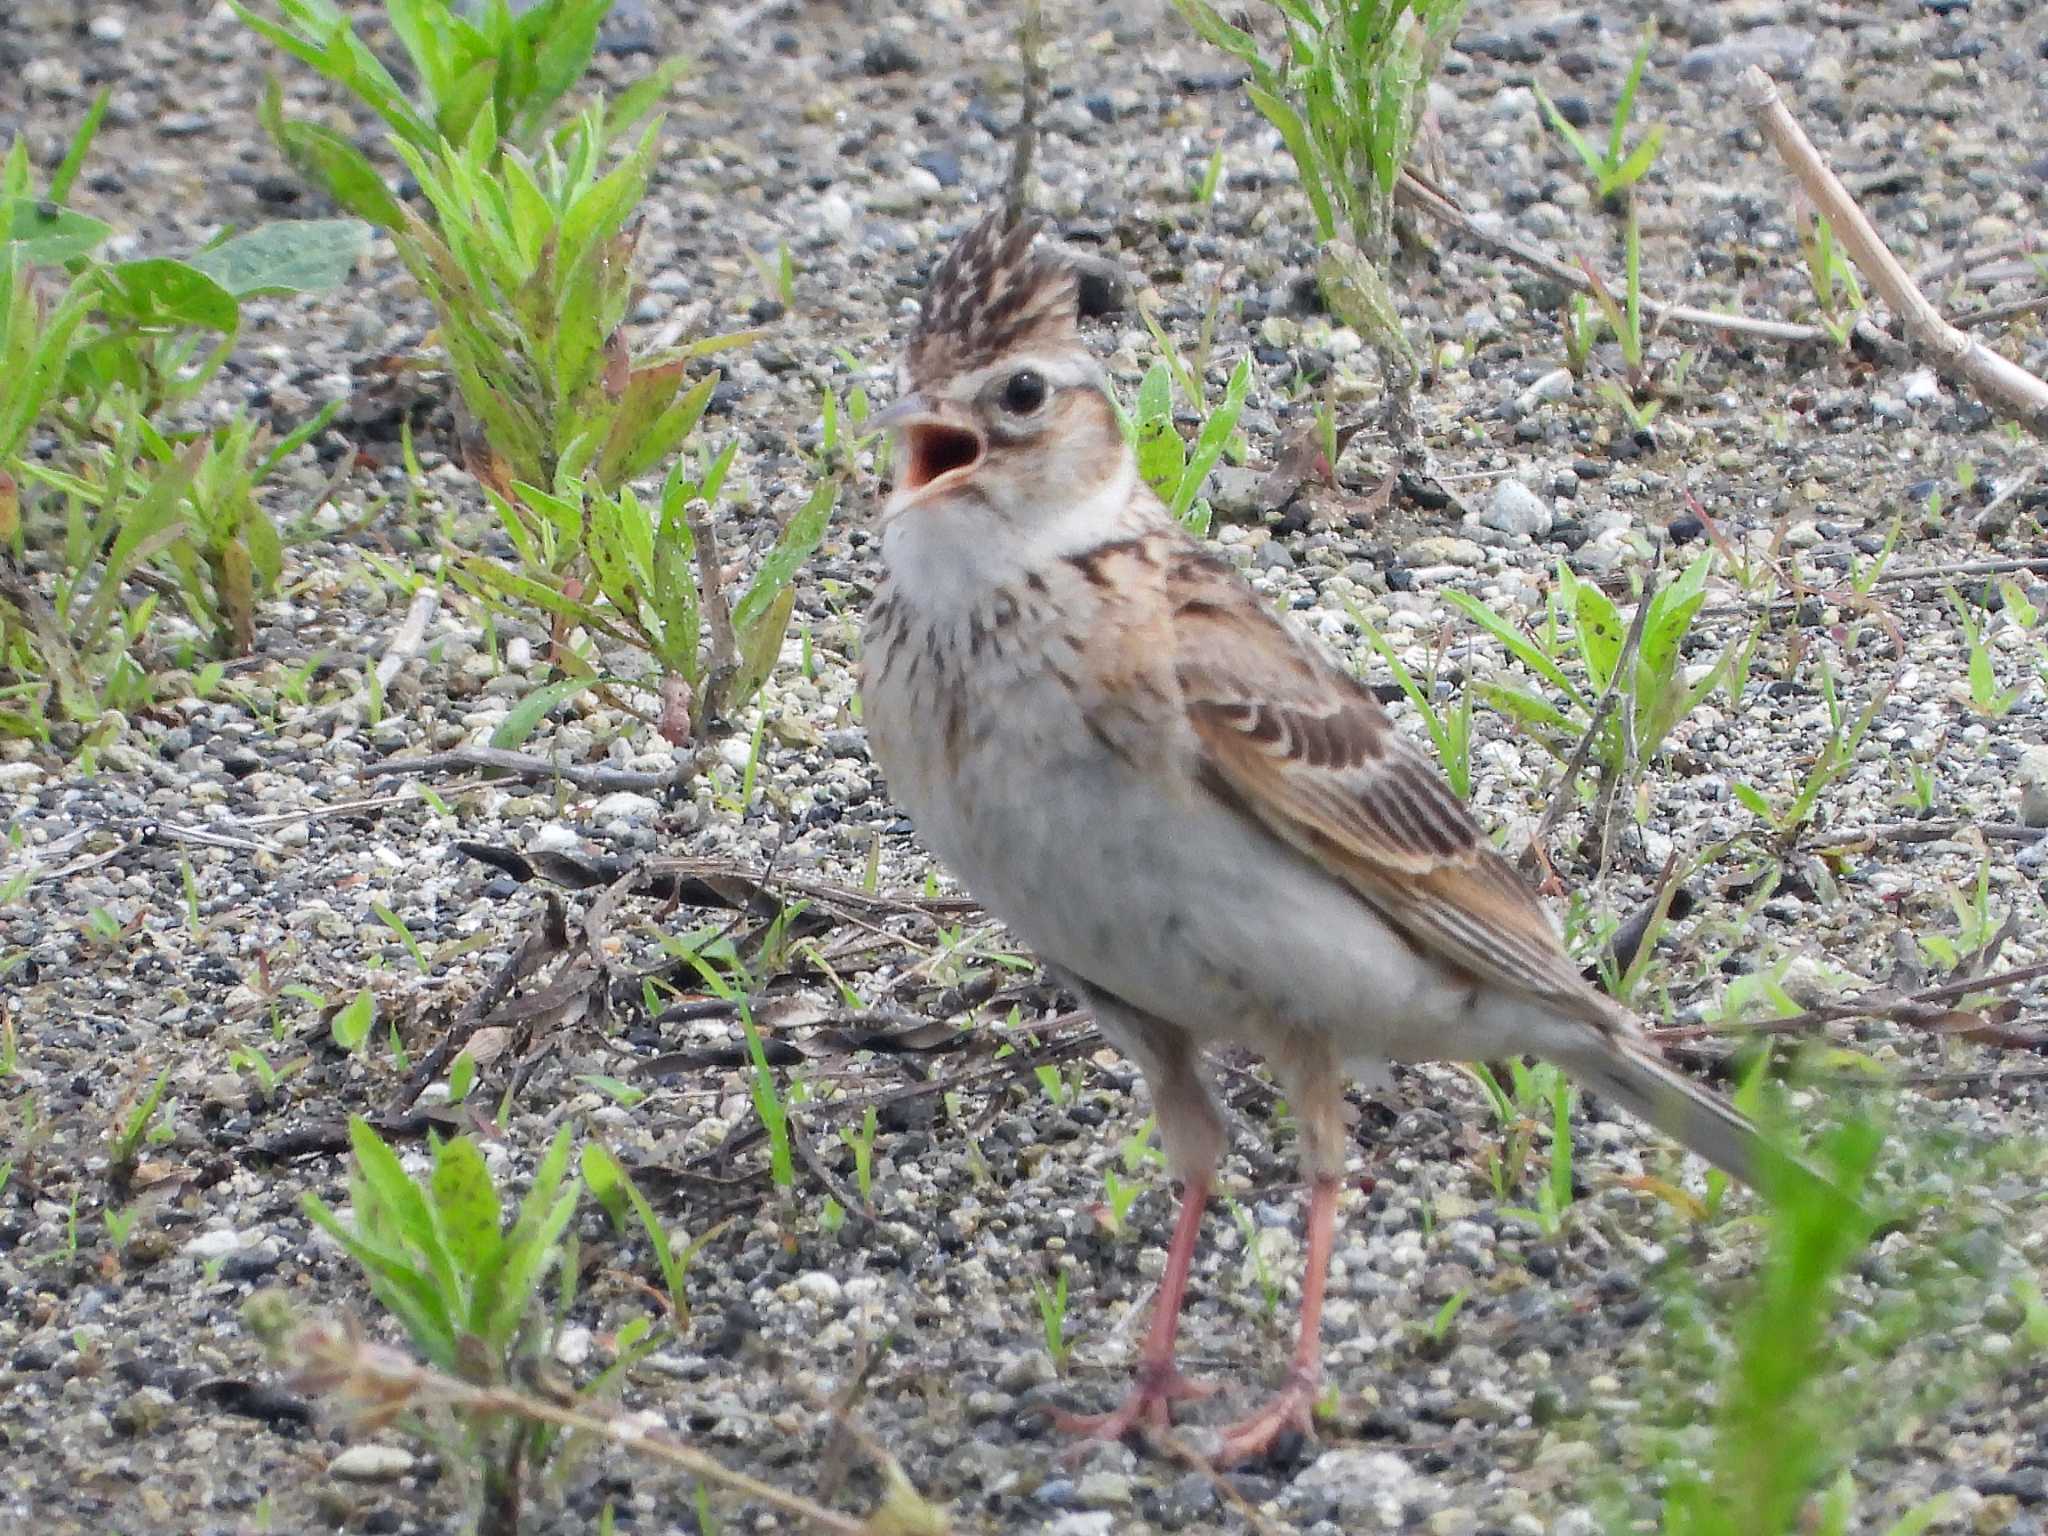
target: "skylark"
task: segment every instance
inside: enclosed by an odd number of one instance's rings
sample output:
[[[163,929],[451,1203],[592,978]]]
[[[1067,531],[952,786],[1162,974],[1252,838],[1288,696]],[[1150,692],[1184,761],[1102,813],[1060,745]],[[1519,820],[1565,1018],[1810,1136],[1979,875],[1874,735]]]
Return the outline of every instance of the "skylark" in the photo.
[[[1168,1423],[1170,1404],[1208,1391],[1179,1374],[1174,1355],[1178,1318],[1224,1128],[1200,1067],[1205,1045],[1237,1041],[1263,1054],[1295,1114],[1310,1197],[1299,1343],[1286,1382],[1266,1407],[1224,1433],[1223,1462],[1264,1455],[1291,1429],[1307,1433],[1318,1384],[1320,1311],[1346,1145],[1342,1093],[1347,1076],[1392,1061],[1542,1055],[1749,1183],[1769,1154],[1737,1111],[1666,1066],[1626,1012],[1587,984],[1564,952],[1551,918],[1423,754],[1395,729],[1371,692],[1282,622],[1231,567],[1183,530],[1137,473],[1098,365],[1078,334],[1074,275],[1067,264],[994,215],[969,231],[936,269],[902,366],[903,397],[883,416],[897,435],[899,476],[881,517],[882,577],[867,618],[862,689],[872,751],[928,847],[1090,1005],[1104,1034],[1142,1069],[1183,1201],[1134,1386],[1117,1410],[1067,1425],[1105,1438]]]

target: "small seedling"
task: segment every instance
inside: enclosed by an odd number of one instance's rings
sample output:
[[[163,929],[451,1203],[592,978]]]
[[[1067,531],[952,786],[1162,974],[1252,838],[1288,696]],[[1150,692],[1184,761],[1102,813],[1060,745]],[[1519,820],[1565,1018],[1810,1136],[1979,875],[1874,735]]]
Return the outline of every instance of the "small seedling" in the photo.
[[[480,1146],[466,1135],[433,1144],[431,1173],[416,1181],[365,1120],[351,1120],[350,1222],[345,1223],[314,1194],[304,1197],[305,1212],[362,1266],[375,1296],[402,1324],[415,1350],[444,1372],[490,1383],[512,1382],[541,1355],[550,1326],[543,1295],[563,1256],[563,1241],[580,1201],[582,1185],[568,1176],[571,1143],[566,1129],[552,1139],[509,1228]],[[478,1413],[463,1419],[467,1459],[481,1473],[485,1525],[493,1531],[514,1531],[525,1483],[540,1471],[558,1441],[553,1429]]]
[[[2030,684],[2026,682],[2005,689],[1999,685],[1991,655],[1989,640],[1991,624],[1979,622],[1968,604],[1951,588],[1947,593],[1947,599],[1961,627],[1969,658],[1967,672],[1971,707],[1977,714],[1997,719],[2009,713],[2026,693]]]
[[[1177,519],[1200,537],[1208,532],[1214,517],[1203,492],[1217,463],[1235,446],[1234,458],[1242,458],[1243,450],[1236,428],[1252,382],[1251,358],[1242,358],[1232,373],[1222,400],[1211,408],[1202,396],[1200,382],[1155,324],[1154,333],[1170,357],[1154,365],[1141,384],[1134,410],[1118,413],[1126,436],[1135,449],[1140,473]],[[1173,419],[1176,389],[1200,420],[1191,452]]]
[[[1099,1223],[1111,1236],[1120,1237],[1126,1232],[1129,1212],[1146,1187],[1142,1181],[1124,1178],[1114,1167],[1103,1170],[1103,1198],[1096,1208],[1096,1216]]]
[[[1246,1255],[1246,1264],[1261,1294],[1264,1317],[1270,1322],[1277,1313],[1281,1296],[1279,1279],[1269,1264],[1264,1249],[1264,1233],[1251,1212],[1239,1202],[1231,1201],[1229,1208],[1239,1232]]]
[[[1818,310],[1817,321],[1839,348],[1846,348],[1866,303],[1855,269],[1836,244],[1830,221],[1820,213],[1802,209],[1797,221],[1799,241]]]
[[[1436,666],[1418,683],[1385,636],[1355,605],[1347,602],[1346,608],[1422,720],[1451,785],[1461,799],[1471,797],[1472,689],[1460,688],[1457,704],[1447,712],[1439,709],[1434,701]]]
[[[160,1071],[148,1091],[128,1109],[109,1141],[110,1164],[119,1176],[125,1176],[132,1168],[145,1137],[149,1135],[152,1121],[161,1103],[168,1081],[170,1069],[166,1067]]]
[[[1471,1295],[1471,1288],[1467,1286],[1458,1289],[1440,1305],[1428,1326],[1427,1335],[1429,1342],[1434,1346],[1441,1347],[1446,1341],[1455,1322]]]
[[[355,997],[335,1012],[330,1022],[331,1038],[344,1053],[353,1054],[359,1051],[368,1038],[376,1018],[375,1002],[370,990],[366,987],[359,990]]]
[[[1057,1272],[1053,1286],[1049,1287],[1034,1278],[1032,1286],[1041,1320],[1043,1337],[1056,1371],[1064,1375],[1070,1348],[1067,1326],[1068,1275],[1064,1268]]]
[[[1539,83],[1531,83],[1540,107],[1552,130],[1568,145],[1594,180],[1600,198],[1605,201],[1629,190],[1648,173],[1660,150],[1664,131],[1662,125],[1653,125],[1642,140],[1631,147],[1627,142],[1627,132],[1654,34],[1647,31],[1639,45],[1614,110],[1605,146],[1595,147],[1565,118]]]
[[[855,1184],[865,1206],[871,1214],[873,1210],[873,1157],[878,1128],[877,1109],[872,1104],[865,1108],[861,1126],[857,1133],[851,1126],[840,1128],[840,1138],[853,1154],[855,1165]]]
[[[581,1151],[581,1169],[585,1183],[621,1233],[630,1233],[635,1221],[647,1239],[661,1271],[672,1324],[678,1332],[688,1327],[690,1315],[686,1290],[687,1274],[702,1249],[727,1223],[717,1222],[678,1250],[646,1200],[615,1155],[599,1143],[589,1141]]]

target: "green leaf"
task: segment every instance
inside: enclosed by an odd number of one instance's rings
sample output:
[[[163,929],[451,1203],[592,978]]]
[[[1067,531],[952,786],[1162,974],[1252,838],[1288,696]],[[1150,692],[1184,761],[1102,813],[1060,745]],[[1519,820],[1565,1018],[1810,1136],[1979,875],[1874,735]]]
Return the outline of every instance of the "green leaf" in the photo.
[[[545,718],[564,701],[594,686],[596,678],[564,678],[539,686],[521,699],[492,733],[489,744],[494,748],[515,749],[522,745]]]
[[[1336,238],[1339,232],[1334,216],[1322,168],[1309,132],[1295,108],[1277,95],[1256,83],[1247,83],[1246,92],[1253,105],[1279,132],[1296,165],[1299,177],[1316,219],[1321,238],[1327,240]]]
[[[1575,636],[1594,690],[1605,689],[1626,639],[1626,628],[1615,605],[1595,583],[1572,577],[1566,584],[1566,595],[1574,616]]]
[[[414,1344],[431,1362],[447,1370],[455,1364],[455,1328],[443,1298],[428,1276],[414,1268],[402,1252],[388,1247],[344,1226],[333,1212],[310,1191],[302,1197],[302,1207],[310,1220],[330,1234],[366,1271],[380,1300],[400,1318]]]
[[[423,1190],[404,1170],[397,1156],[361,1116],[351,1118],[350,1135],[357,1177],[352,1186],[360,1229],[364,1235],[381,1237],[388,1228],[418,1255],[450,1318],[464,1291]]]
[[[773,670],[793,611],[796,593],[793,585],[785,585],[767,608],[756,615],[748,626],[736,630],[738,664],[726,703],[728,708],[752,698]]]
[[[102,267],[98,271],[102,308],[110,318],[153,327],[191,327],[226,332],[237,330],[240,310],[235,296],[211,276],[188,263],[170,258],[145,258]]]
[[[734,607],[732,616],[736,633],[751,629],[761,613],[778,600],[779,595],[821,542],[839,493],[839,481],[832,476],[818,482],[804,506],[796,513],[761,566],[740,602]]]
[[[1185,467],[1185,446],[1170,416],[1162,418],[1153,418],[1141,426],[1136,451],[1137,466],[1141,476],[1153,490],[1169,500],[1176,499]]]
[[[287,121],[283,116],[281,91],[275,79],[269,80],[259,116],[283,155],[299,174],[327,191],[337,204],[379,227],[396,232],[407,228],[406,211],[368,159],[346,137],[317,124]]]
[[[50,202],[61,204],[67,200],[101,124],[110,102],[112,86],[101,88],[74,134],[63,160],[52,176],[47,192]]]
[[[1252,377],[1252,360],[1248,354],[1238,362],[1228,382],[1223,402],[1204,423],[1195,448],[1180,478],[1179,492],[1174,499],[1172,510],[1177,518],[1184,516],[1200,493],[1234,432],[1247,397]]]
[[[324,291],[342,285],[350,276],[369,243],[370,225],[359,218],[274,222],[233,238],[189,258],[189,265],[209,275],[237,298]]]
[[[1458,590],[1444,592],[1445,598],[1495,639],[1526,667],[1557,689],[1571,705],[1584,709],[1589,707],[1586,699],[1553,659],[1536,643],[1472,594]]]
[[[352,1054],[359,1049],[367,1038],[375,1020],[374,1000],[368,988],[360,989],[353,999],[334,1014],[330,1026],[333,1040],[345,1051]]]
[[[664,365],[633,369],[596,464],[599,484],[609,489],[641,476],[672,456],[696,427],[707,408],[720,376],[714,371],[678,397],[686,364],[680,360]]]
[[[88,256],[111,235],[111,226],[45,199],[19,196],[0,199],[0,239],[15,245],[28,262],[43,265],[60,265]]]
[[[435,1149],[432,1182],[434,1208],[444,1240],[459,1275],[479,1276],[495,1265],[502,1242],[500,1203],[481,1150],[471,1138],[457,1135]]]

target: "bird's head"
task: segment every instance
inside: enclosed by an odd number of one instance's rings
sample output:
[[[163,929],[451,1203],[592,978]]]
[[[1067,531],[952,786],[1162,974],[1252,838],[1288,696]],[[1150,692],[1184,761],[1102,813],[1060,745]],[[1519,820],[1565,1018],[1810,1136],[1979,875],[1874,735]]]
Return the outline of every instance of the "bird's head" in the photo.
[[[1021,524],[1080,502],[1124,473],[1128,456],[1100,369],[1078,334],[1077,278],[1069,263],[1035,246],[1035,223],[1010,225],[997,212],[979,222],[960,239],[934,272],[899,374],[903,394],[877,421],[897,433],[897,479],[885,516],[970,498],[1007,523]]]

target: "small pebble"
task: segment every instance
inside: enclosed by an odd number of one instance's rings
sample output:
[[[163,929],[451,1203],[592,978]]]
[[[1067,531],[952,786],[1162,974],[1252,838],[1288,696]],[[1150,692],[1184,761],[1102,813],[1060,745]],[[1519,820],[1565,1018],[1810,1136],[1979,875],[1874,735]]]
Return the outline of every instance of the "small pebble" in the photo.
[[[350,1446],[337,1454],[329,1464],[328,1471],[332,1477],[347,1481],[372,1483],[393,1481],[408,1474],[416,1463],[416,1456],[402,1448],[375,1444]]]

